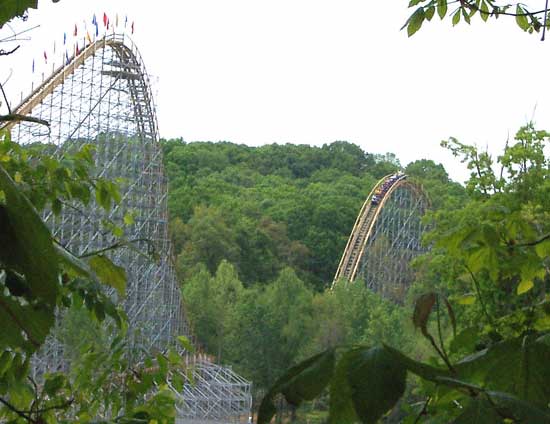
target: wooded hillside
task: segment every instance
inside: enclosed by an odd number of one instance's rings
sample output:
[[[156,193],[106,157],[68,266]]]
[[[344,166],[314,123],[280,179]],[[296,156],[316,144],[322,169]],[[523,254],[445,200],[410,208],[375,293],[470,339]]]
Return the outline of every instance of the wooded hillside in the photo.
[[[318,147],[303,145],[270,145],[259,147],[251,147],[229,143],[186,143],[180,140],[169,140],[164,143],[166,168],[170,181],[169,207],[172,220],[172,232],[180,275],[185,278],[193,274],[198,263],[203,263],[212,274],[223,258],[235,266],[240,278],[246,286],[256,283],[273,281],[284,267],[290,267],[310,286],[320,291],[331,282],[352,227],[362,203],[375,183],[382,177],[402,167],[395,154],[377,155],[368,153],[352,143],[340,141]],[[443,167],[428,159],[409,164],[405,169],[412,177],[420,179],[430,193],[434,204],[437,208],[452,195],[461,195],[460,185],[451,183]]]

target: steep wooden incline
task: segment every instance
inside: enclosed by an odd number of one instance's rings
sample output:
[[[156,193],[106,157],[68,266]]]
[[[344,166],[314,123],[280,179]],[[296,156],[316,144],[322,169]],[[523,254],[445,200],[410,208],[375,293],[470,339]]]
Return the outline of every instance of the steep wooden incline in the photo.
[[[333,286],[339,280],[344,278],[350,281],[354,281],[358,267],[364,248],[381,209],[382,209],[386,200],[390,195],[393,190],[405,180],[407,176],[403,173],[389,174],[380,180],[379,180],[368,196],[363,205],[357,218],[349,238],[333,281]]]

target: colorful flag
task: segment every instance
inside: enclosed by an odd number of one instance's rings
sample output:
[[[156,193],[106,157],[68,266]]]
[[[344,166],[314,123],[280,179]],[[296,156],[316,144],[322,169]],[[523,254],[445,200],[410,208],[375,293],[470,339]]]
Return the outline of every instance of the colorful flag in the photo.
[[[76,37],[78,33],[77,26],[75,23],[74,30],[74,36]]]
[[[105,27],[107,26],[108,20],[106,13],[104,11],[103,18],[103,22]]]
[[[32,73],[34,73],[35,69],[35,62],[33,58],[32,65]]]
[[[118,13],[116,15],[115,26],[118,27],[119,20]]]
[[[47,63],[47,59],[48,60],[46,51],[45,50],[43,55],[46,63]]]
[[[97,25],[97,21],[95,13],[94,13],[92,21],[92,24]]]
[[[107,23],[106,29],[109,30],[110,25],[110,21],[108,18]]]
[[[97,22],[95,25],[95,30],[96,28],[95,32],[95,36],[98,37],[99,33],[98,26]]]
[[[92,42],[89,32],[87,30],[86,35],[86,37],[89,43],[91,44]]]
[[[65,46],[66,42],[67,36],[66,32],[64,34],[63,43]]]
[[[78,44],[78,43],[77,41],[75,48],[76,55],[79,55],[80,54],[80,50]]]
[[[135,33],[134,32],[134,23],[132,20],[131,29],[131,34]]]
[[[128,18],[126,14],[125,19],[124,28],[126,28],[128,20]]]

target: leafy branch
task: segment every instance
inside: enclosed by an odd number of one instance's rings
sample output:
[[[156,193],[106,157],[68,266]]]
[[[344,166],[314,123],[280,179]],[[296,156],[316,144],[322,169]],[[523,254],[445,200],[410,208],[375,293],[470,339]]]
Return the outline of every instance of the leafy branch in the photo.
[[[548,2],[547,1],[544,9],[533,11],[528,10],[527,7],[520,3],[515,3],[515,11],[508,10],[514,5],[509,4],[499,5],[493,0],[454,0],[450,1],[444,0],[410,0],[409,7],[419,6],[408,19],[401,29],[406,28],[409,37],[417,32],[425,21],[430,21],[433,17],[436,10],[439,16],[442,20],[448,15],[448,6],[458,3],[460,6],[451,13],[453,26],[457,25],[462,18],[466,23],[470,24],[471,19],[477,12],[485,23],[491,16],[496,19],[500,16],[505,16],[514,17],[518,26],[524,31],[533,32],[539,32],[542,27],[543,31],[542,40],[544,40],[547,23]],[[541,22],[538,16],[544,14],[544,23]]]

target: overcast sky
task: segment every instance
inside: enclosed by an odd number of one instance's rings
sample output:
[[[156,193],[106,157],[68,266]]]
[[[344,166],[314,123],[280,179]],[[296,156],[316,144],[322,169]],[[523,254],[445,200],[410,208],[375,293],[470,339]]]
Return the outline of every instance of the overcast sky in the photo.
[[[462,165],[438,145],[441,139],[455,136],[464,142],[487,146],[495,154],[521,125],[533,118],[540,128],[550,129],[550,85],[547,80],[550,64],[550,40],[542,43],[539,35],[529,35],[520,31],[512,18],[484,24],[477,16],[471,26],[461,25],[453,29],[450,20],[428,23],[411,39],[400,28],[410,13],[405,0],[206,0],[150,1],[120,0],[102,1],[62,0],[57,4],[42,0],[37,11],[31,11],[27,22],[13,22],[14,29],[41,26],[29,32],[30,39],[13,56],[1,58],[0,77],[2,83],[12,73],[6,87],[13,104],[30,91],[30,80],[40,81],[42,72],[49,74],[54,60],[59,66],[64,31],[71,41],[76,23],[82,36],[85,20],[90,28],[94,12],[100,20],[105,12],[114,21],[117,12],[121,26],[125,16],[135,23],[134,39],[153,78],[161,137],[181,137],[187,141],[229,141],[251,145],[274,143],[321,144],[346,139],[374,153],[395,152],[403,164],[417,159],[429,158],[444,164],[453,178],[462,181],[467,174]],[[543,8],[544,1],[533,1],[534,8]],[[3,27],[0,36],[9,36],[9,28]],[[48,64],[44,64],[43,51],[48,53]],[[37,67],[32,75],[32,59]],[[56,55],[52,50],[56,39]]]

